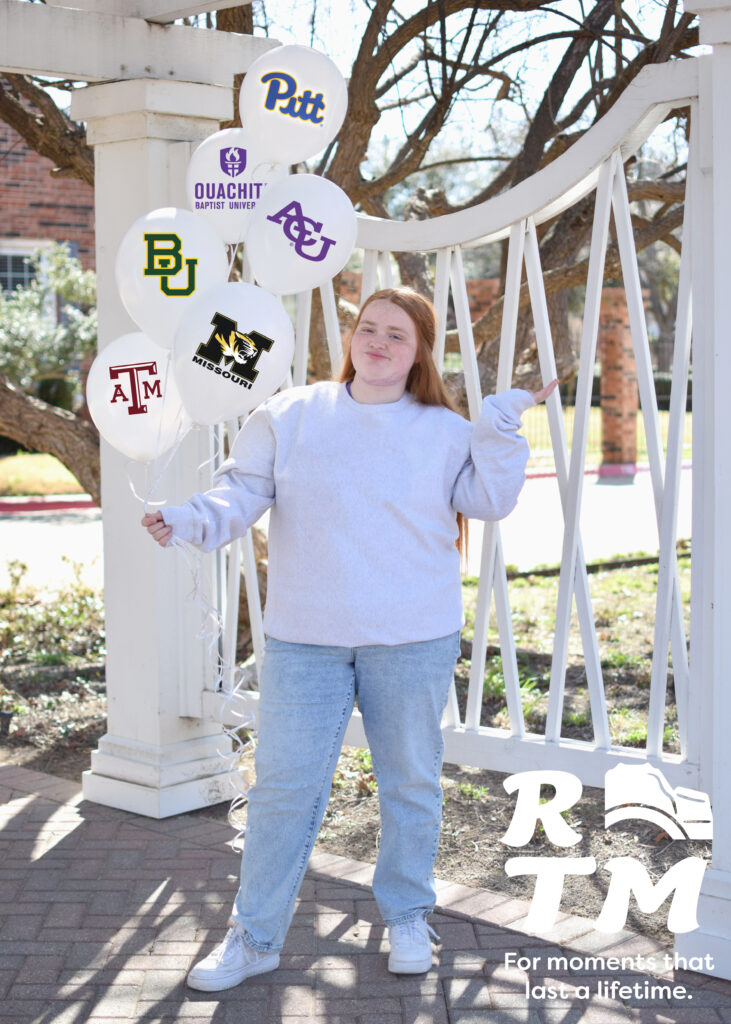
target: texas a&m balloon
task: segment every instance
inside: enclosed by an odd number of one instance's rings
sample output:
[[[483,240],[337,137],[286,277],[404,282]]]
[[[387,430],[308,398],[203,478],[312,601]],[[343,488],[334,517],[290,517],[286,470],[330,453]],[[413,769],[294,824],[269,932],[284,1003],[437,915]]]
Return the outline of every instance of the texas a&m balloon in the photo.
[[[192,424],[184,408],[173,374],[170,351],[156,344],[141,331],[121,336],[106,346],[96,357],[90,369],[86,388],[87,402],[91,416],[101,435],[110,445],[129,458],[140,461],[149,461],[166,452],[188,432]]]
[[[243,127],[259,140],[268,158],[278,163],[293,164],[307,159],[324,149],[336,136],[344,120],[348,101],[345,80],[333,61],[319,51],[301,45],[286,45],[268,51],[251,64],[244,79],[239,96],[239,107]]]
[[[294,356],[294,333],[291,321],[281,302],[273,295],[254,285],[235,282],[213,288],[196,300],[179,326],[173,346],[173,362],[176,381],[186,410],[195,424],[208,425],[232,419],[249,411],[276,391],[286,378]]]
[[[189,162],[186,178],[186,192],[190,209],[205,220],[226,243],[236,244],[243,240],[247,222],[268,184],[287,175],[286,166],[268,161],[262,153],[260,144],[241,128],[229,128],[215,133],[204,140],[194,152]]]
[[[276,294],[293,294],[324,284],[344,267],[351,254],[356,239],[357,219],[350,199],[337,185],[317,175],[297,174],[288,177],[270,187],[257,205],[249,223],[246,238],[246,253],[254,276],[260,286]]]
[[[124,236],[116,257],[115,274],[120,296],[127,311],[141,329],[156,342],[166,348],[171,348],[177,326],[193,301],[208,288],[226,282],[229,270],[225,247],[217,233],[199,217],[187,210],[170,207],[154,210],[135,221]]]

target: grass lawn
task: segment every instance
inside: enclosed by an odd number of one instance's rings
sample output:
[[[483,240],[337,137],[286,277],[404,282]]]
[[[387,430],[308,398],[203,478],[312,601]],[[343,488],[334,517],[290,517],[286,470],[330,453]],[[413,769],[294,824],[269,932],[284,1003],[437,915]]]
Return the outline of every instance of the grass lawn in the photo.
[[[83,493],[82,489],[72,474],[56,459],[50,455],[30,453],[18,453],[14,455],[0,457],[0,496],[28,496]]]
[[[593,616],[597,635],[612,744],[644,747],[647,733],[658,568],[657,564],[619,567],[591,573],[589,579]],[[541,734],[545,728],[559,577],[522,574],[510,582],[509,587],[522,704],[527,731]],[[574,606],[569,646],[562,723],[562,736],[591,740],[593,733],[583,647]],[[508,726],[503,668],[493,610],[483,690],[482,724],[500,727]],[[680,752],[671,656],[668,657],[668,680],[664,750],[674,753]],[[689,630],[690,594],[690,549],[680,544],[678,564],[686,638]],[[465,579],[463,588],[466,622],[463,639],[472,640],[477,592],[477,579]],[[458,664],[457,687],[460,706],[466,702],[469,662],[463,661]]]
[[[13,709],[24,736],[41,745],[67,741],[77,726],[84,734],[91,724],[74,702],[80,693],[90,698],[102,692],[95,684],[90,690],[78,675],[104,661],[105,643],[102,595],[77,580],[58,595],[44,595],[24,582],[25,566],[19,561],[10,564],[11,583],[0,594],[0,707]],[[590,588],[612,744],[642,748],[646,740],[658,568],[657,563],[600,570],[590,575]],[[559,576],[519,575],[509,585],[521,700],[527,731],[541,734],[545,726]],[[582,642],[574,612],[570,639],[561,735],[590,742],[593,732]],[[506,728],[509,724],[499,640],[493,616],[483,683],[482,725]],[[671,657],[668,661],[664,749],[675,754],[680,750]],[[689,626],[690,550],[681,546],[678,553],[681,596],[686,632]],[[468,577],[463,586],[466,623],[462,638],[468,646],[472,641],[478,580]],[[456,673],[458,703],[464,714],[472,654],[465,651]],[[93,729],[101,731],[103,708],[95,706]],[[58,719],[58,701],[64,702],[65,717]],[[63,725],[68,733],[59,735]]]

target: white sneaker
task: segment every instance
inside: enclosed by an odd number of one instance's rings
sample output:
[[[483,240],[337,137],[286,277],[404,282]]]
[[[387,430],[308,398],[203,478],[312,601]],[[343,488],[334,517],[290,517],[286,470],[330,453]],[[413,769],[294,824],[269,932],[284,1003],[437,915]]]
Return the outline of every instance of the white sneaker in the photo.
[[[273,970],[279,966],[279,953],[261,953],[247,944],[240,929],[233,925],[228,931],[222,943],[192,968],[187,977],[187,985],[194,989],[204,991],[217,991],[234,987],[247,978]]]
[[[388,970],[393,973],[424,973],[432,968],[431,937],[439,942],[439,937],[423,918],[392,925],[388,928],[391,950],[388,963]]]

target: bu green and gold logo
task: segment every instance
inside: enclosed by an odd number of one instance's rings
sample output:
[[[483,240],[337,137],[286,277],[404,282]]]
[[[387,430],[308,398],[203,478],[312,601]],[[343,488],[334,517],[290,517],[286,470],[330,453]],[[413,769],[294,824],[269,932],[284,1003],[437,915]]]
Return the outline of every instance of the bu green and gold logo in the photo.
[[[275,341],[255,331],[244,333],[238,330],[237,322],[225,315],[217,312],[212,319],[213,330],[205,343],[201,343],[193,357],[193,362],[203,366],[215,373],[246,388],[250,388],[258,375],[256,364],[263,352],[268,352]]]
[[[146,247],[146,264],[143,270],[144,276],[159,277],[161,291],[168,296],[189,296],[195,291],[197,258],[184,259],[182,252],[182,241],[176,233],[145,233],[143,237]],[[176,286],[171,285],[170,280],[180,274],[184,265],[187,269],[187,283],[183,284],[181,279]]]

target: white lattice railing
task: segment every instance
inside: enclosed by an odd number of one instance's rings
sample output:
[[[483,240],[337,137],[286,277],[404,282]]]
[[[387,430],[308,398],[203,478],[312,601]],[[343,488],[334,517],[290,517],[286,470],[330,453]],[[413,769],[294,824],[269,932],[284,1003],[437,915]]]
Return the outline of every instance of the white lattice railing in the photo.
[[[623,163],[673,108],[691,104],[695,126],[700,58],[647,68],[609,113],[563,156],[509,192],[473,209],[434,220],[402,223],[360,217],[358,244],[364,251],[362,297],[392,283],[391,252],[420,251],[436,253],[434,300],[441,324],[435,355],[440,368],[444,360],[446,312],[450,291],[457,324],[470,416],[477,417],[482,399],[462,257],[462,250],[507,239],[509,245],[497,381],[498,392],[511,386],[521,275],[525,266],[542,376],[548,382],[556,373],[536,228],[595,190],[596,196],[586,291],[572,443],[569,452],[558,391],[549,396],[547,412],[564,520],[564,533],[545,733],[527,733],[524,721],[507,577],[498,524],[484,524],[471,670],[465,713],[461,718],[454,687],[444,719],[445,754],[447,761],[512,772],[541,766],[572,771],[589,785],[602,785],[605,771],[615,763],[650,759],[660,764],[671,784],[697,785],[700,753],[699,701],[691,699],[693,676],[688,662],[676,553],[676,527],[691,336],[691,211],[699,182],[697,150],[691,138],[681,262],[667,452],[663,450]],[[659,567],[646,749],[612,747],[600,656],[579,524],[604,264],[612,213],[629,313],[659,536]],[[244,571],[256,660],[261,658],[263,635],[252,538],[231,545],[221,602],[224,610],[224,654],[231,664],[235,653],[240,563]],[[583,650],[594,734],[593,742],[565,739],[561,731],[572,609],[575,602]],[[495,605],[510,727],[502,729],[482,725],[482,699],[491,602]],[[294,384],[305,383],[311,300],[310,293],[297,296]],[[681,754],[672,756],[663,751],[669,649],[672,655]],[[331,361],[337,367],[343,354],[332,284],[320,289]],[[357,711],[346,733],[346,742],[365,746],[365,737]],[[256,712],[258,694],[254,690],[240,696],[241,710]],[[204,703],[208,713],[218,714],[219,694],[206,693]]]

